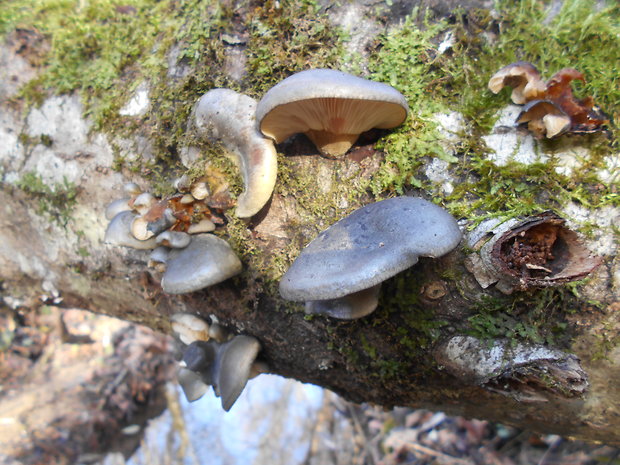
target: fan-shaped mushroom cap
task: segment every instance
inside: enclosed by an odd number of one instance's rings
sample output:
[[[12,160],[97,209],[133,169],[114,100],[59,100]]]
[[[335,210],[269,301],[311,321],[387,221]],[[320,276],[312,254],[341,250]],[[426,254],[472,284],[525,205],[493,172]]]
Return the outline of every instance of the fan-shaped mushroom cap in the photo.
[[[117,214],[108,225],[104,238],[104,242],[113,245],[131,247],[137,249],[154,249],[157,245],[154,237],[146,240],[139,240],[134,237],[132,233],[132,224],[137,215],[131,211],[124,211]]]
[[[131,210],[131,206],[129,204],[130,198],[122,198],[113,201],[106,207],[105,214],[106,219],[110,220],[114,218],[117,214],[123,211],[127,211]]]
[[[191,241],[191,236],[187,233],[180,231],[172,231],[168,230],[163,232],[156,237],[156,241],[158,245],[174,248],[178,249],[187,247]]]
[[[511,96],[512,101],[516,104],[523,104],[531,100],[539,98],[545,94],[547,86],[542,80],[538,71],[535,66],[528,62],[518,61],[502,68],[493,75],[490,79],[488,85],[489,90],[496,94],[500,92],[503,87],[508,86],[513,88]]]
[[[228,412],[243,390],[247,382],[251,375],[252,366],[260,349],[260,344],[255,338],[247,336],[236,336],[231,340],[223,344],[221,348],[221,355],[218,359],[217,363],[218,373],[218,386],[222,402],[222,408]]]
[[[204,382],[199,374],[181,366],[177,375],[178,381],[188,401],[189,402],[193,402],[201,398],[206,393],[210,386]]]
[[[339,221],[324,231],[304,249],[280,281],[280,293],[286,300],[307,301],[335,299],[372,287],[416,263],[420,256],[439,257],[454,249],[460,241],[461,233],[454,218],[442,208],[423,199],[411,197],[398,197],[367,205]]]
[[[151,253],[147,265],[148,267],[156,269],[156,271],[164,273],[166,266],[166,262],[167,262],[170,249],[167,247],[161,246],[157,246]]]
[[[517,123],[528,123],[528,129],[538,137],[546,136],[548,138],[552,138],[560,135],[571,129],[571,118],[557,105],[553,102],[548,100],[533,100],[524,105],[523,109],[517,118]]]
[[[239,273],[242,268],[242,264],[226,241],[210,234],[193,235],[190,243],[185,249],[175,249],[170,252],[165,273],[162,278],[161,284],[164,292],[172,294],[177,294],[191,292],[219,283]]]
[[[194,315],[186,313],[176,313],[171,318],[171,326],[173,330],[178,336],[182,343],[189,345],[195,341],[206,341],[210,339],[210,327],[208,323],[202,319]]]
[[[196,105],[194,112],[195,122],[199,131],[208,138],[221,142],[227,150],[231,152],[237,157],[246,190],[237,198],[236,216],[243,218],[249,218],[258,212],[267,202],[271,196],[275,184],[277,172],[277,155],[272,141],[262,136],[256,128],[255,119],[256,100],[228,89],[213,89],[202,96]]]
[[[334,157],[344,154],[357,139],[360,134],[373,128],[393,128],[403,123],[407,116],[408,108],[406,100],[402,94],[387,84],[371,81],[342,72],[328,69],[315,69],[300,72],[285,79],[269,90],[260,101],[256,109],[256,119],[262,133],[279,143],[296,133],[304,133],[311,139],[322,153]]]

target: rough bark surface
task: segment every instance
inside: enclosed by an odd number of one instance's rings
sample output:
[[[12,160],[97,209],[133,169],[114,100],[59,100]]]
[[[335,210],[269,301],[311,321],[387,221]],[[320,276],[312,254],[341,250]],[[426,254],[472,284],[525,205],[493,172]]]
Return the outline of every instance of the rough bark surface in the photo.
[[[411,269],[384,284],[378,311],[361,320],[344,322],[322,317],[306,318],[300,305],[283,302],[258,268],[246,268],[241,275],[208,289],[177,297],[161,292],[161,275],[146,266],[148,252],[110,246],[102,243],[107,222],[103,211],[110,202],[123,196],[122,185],[130,179],[113,170],[112,142],[143,153],[149,142],[139,133],[130,141],[91,131],[76,94],[49,98],[41,107],[23,111],[19,106],[2,103],[0,118],[0,157],[3,179],[0,195],[0,265],[4,303],[13,306],[32,296],[61,294],[64,304],[130,320],[170,334],[169,316],[180,311],[208,317],[213,314],[229,331],[255,336],[263,346],[260,355],[273,373],[324,386],[353,401],[374,403],[385,407],[408,406],[442,410],[451,414],[495,420],[531,429],[620,445],[620,381],[619,312],[620,264],[616,256],[613,226],[620,221],[618,208],[595,212],[574,205],[564,213],[569,220],[583,214],[599,227],[586,245],[601,256],[602,263],[578,289],[578,293],[551,290],[544,306],[550,320],[562,321],[565,331],[547,346],[575,357],[558,360],[549,355],[512,366],[514,344],[507,350],[502,368],[479,378],[458,375],[459,370],[437,354],[453,337],[468,333],[467,320],[476,314],[485,296],[508,306],[534,304],[544,291],[536,288],[505,296],[492,285],[484,290],[465,264],[473,246],[464,242],[455,251],[438,260],[423,259]],[[289,233],[300,217],[296,198],[276,192],[267,207],[247,224],[252,247],[265,255],[305,236]],[[344,161],[327,160],[317,156],[289,155],[297,169],[317,173],[318,183],[335,182],[348,170],[372,177],[383,155],[369,146],[359,147]],[[66,223],[39,209],[40,199],[17,187],[17,180],[34,171],[49,185],[63,182],[63,177],[77,186],[77,202]],[[0,67],[3,71],[0,100],[4,101],[36,72],[9,44],[0,48]],[[412,303],[401,302],[397,313],[391,303],[403,293]],[[31,143],[43,135],[54,143]],[[451,7],[436,1],[440,12]],[[421,321],[418,330],[412,329],[412,320]],[[295,147],[289,144],[280,150],[294,152]],[[489,347],[504,342],[487,339]],[[306,232],[306,243],[316,233]],[[141,179],[132,179],[147,188]],[[596,353],[603,344],[604,354]]]

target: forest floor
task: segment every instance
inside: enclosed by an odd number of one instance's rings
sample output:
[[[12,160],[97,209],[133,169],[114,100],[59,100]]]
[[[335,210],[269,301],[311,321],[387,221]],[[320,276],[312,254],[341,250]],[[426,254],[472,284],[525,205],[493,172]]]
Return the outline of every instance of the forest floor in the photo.
[[[32,311],[25,305],[3,308],[0,314],[0,464],[14,465],[111,463],[104,457],[114,451],[127,458],[139,445],[147,420],[160,414],[166,406],[165,384],[174,379],[174,344],[170,338],[137,325],[76,309],[62,310],[51,302]],[[368,465],[425,464],[460,465],[488,464],[495,465],[573,465],[620,464],[620,449],[575,441],[555,435],[541,435],[486,421],[447,416],[440,412],[399,408],[389,411],[368,405],[351,404],[331,393],[325,396],[315,424],[306,465]],[[334,434],[336,421],[345,422],[346,438],[342,435],[336,443]]]

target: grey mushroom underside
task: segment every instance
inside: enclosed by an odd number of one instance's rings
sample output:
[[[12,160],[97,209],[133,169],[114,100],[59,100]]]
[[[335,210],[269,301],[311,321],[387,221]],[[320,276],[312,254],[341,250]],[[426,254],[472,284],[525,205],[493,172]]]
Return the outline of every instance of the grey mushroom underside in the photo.
[[[242,268],[241,263],[226,241],[211,234],[200,234],[192,237],[190,244],[185,249],[174,249],[169,253],[166,270],[161,281],[162,288],[166,293],[177,294],[195,291],[221,282],[239,273]]]
[[[229,411],[245,387],[250,376],[252,366],[260,349],[260,343],[254,338],[247,336],[237,336],[230,341],[222,345],[217,362],[217,371],[218,375],[217,386],[221,396],[222,406],[225,411]]]
[[[180,368],[177,376],[179,384],[181,387],[188,401],[193,402],[201,398],[209,389],[209,385],[203,381],[200,375],[186,368]]]
[[[131,231],[132,224],[137,215],[131,211],[122,211],[115,216],[108,225],[104,238],[104,243],[112,244],[112,245],[129,247],[137,249],[152,249],[158,246],[154,237],[146,240],[139,240],[134,237]]]
[[[448,212],[426,200],[412,197],[397,197],[365,206],[331,226],[307,246],[291,266],[280,282],[280,293],[286,300],[305,301],[333,299],[371,287],[415,264],[420,256],[437,257],[444,255],[457,246],[461,238],[461,233],[456,222]]]
[[[335,318],[347,320],[361,318],[368,315],[374,311],[378,305],[381,283],[371,287],[337,299],[310,301],[306,303],[305,309],[307,314],[320,314]]]

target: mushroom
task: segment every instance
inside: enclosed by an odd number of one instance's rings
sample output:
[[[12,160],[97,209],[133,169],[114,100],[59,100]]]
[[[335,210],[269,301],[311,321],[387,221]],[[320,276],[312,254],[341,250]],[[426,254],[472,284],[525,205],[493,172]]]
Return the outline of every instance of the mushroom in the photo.
[[[488,84],[488,88],[495,94],[499,93],[504,86],[509,86],[513,88],[511,96],[513,103],[518,104],[523,104],[529,101],[543,97],[546,91],[547,86],[542,80],[539,72],[534,65],[528,62],[518,61],[502,68],[491,77]]]
[[[168,230],[163,232],[156,237],[156,244],[164,246],[179,249],[187,247],[191,241],[191,237],[188,233],[180,231],[172,231]]]
[[[408,107],[405,97],[395,89],[387,84],[371,81],[342,72],[328,69],[312,69],[295,74],[285,79],[269,90],[260,101],[256,109],[256,118],[261,132],[279,143],[297,133],[303,133],[309,137],[323,155],[333,158],[343,155],[357,139],[360,134],[373,128],[387,129],[395,127],[403,123],[408,113]]]
[[[139,249],[153,249],[157,245],[154,237],[146,240],[140,240],[135,238],[132,233],[132,225],[137,216],[133,211],[122,211],[113,218],[107,227],[104,238],[104,243],[120,246],[124,246]]]
[[[186,313],[176,313],[171,318],[171,326],[173,331],[177,334],[179,338],[184,344],[189,345],[195,341],[201,340],[206,341],[210,339],[209,333],[210,329],[210,325],[202,319],[194,315]]]
[[[205,218],[196,223],[190,224],[187,230],[187,234],[194,234],[210,232],[215,230],[216,228],[215,224],[210,220]]]
[[[148,267],[153,268],[157,271],[163,273],[166,267],[166,262],[167,262],[170,249],[167,247],[161,246],[157,246],[151,253],[147,265]]]
[[[517,118],[517,124],[527,123],[528,129],[537,137],[543,137],[552,138],[560,135],[568,131],[571,127],[571,118],[557,105],[553,102],[548,100],[533,100],[524,105],[523,109]]]
[[[105,213],[106,219],[111,220],[119,213],[123,211],[127,211],[131,210],[131,206],[129,204],[130,198],[123,198],[112,201],[106,208]]]
[[[241,335],[235,337],[229,341],[221,344],[214,341],[194,341],[188,346],[183,355],[182,366],[199,375],[201,383],[213,385],[216,395],[221,396],[222,408],[228,412],[243,390],[249,378],[256,373],[265,370],[260,366],[253,370],[257,354],[260,350],[260,344],[255,338]],[[187,383],[189,392],[194,397],[194,392],[199,392],[200,384],[193,382]],[[186,395],[191,402],[190,397],[186,391]],[[184,378],[188,378],[185,374]]]
[[[242,264],[227,242],[211,234],[193,235],[190,243],[186,248],[170,250],[166,270],[162,278],[161,285],[164,292],[172,294],[178,294],[192,292],[221,282],[241,272]]]
[[[244,186],[244,191],[237,199],[236,215],[241,218],[248,218],[258,213],[270,198],[275,184],[277,172],[277,156],[273,142],[261,135],[256,129],[255,120],[256,101],[248,96],[226,89],[213,89],[201,97],[195,107],[194,114],[195,123],[200,133],[212,141],[222,143],[224,147],[235,155],[241,170]]]
[[[209,385],[204,383],[200,375],[186,368],[181,367],[177,375],[178,381],[188,401],[193,402],[201,398],[208,391]]]
[[[446,254],[457,246],[461,238],[461,233],[454,218],[440,207],[420,198],[408,197],[398,197],[367,205],[339,221],[324,231],[304,249],[280,281],[280,294],[287,300],[311,302],[308,307],[311,312],[319,311],[338,318],[354,318],[368,314],[376,308],[378,289],[373,287],[417,263],[420,256],[436,258]]]

